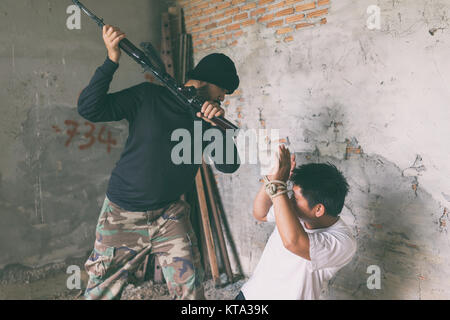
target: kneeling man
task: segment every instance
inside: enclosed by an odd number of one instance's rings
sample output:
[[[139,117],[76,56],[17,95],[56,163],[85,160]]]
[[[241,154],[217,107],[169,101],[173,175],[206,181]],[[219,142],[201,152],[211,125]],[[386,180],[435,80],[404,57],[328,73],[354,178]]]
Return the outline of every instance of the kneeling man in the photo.
[[[295,158],[285,146],[279,146],[279,160],[273,174],[264,177],[265,184],[260,189],[254,201],[253,214],[258,221],[276,222],[276,227],[266,245],[261,258],[252,276],[242,288],[235,300],[290,300],[319,299],[322,287],[335,275],[337,271],[350,262],[356,250],[356,242],[349,227],[339,218],[348,190],[348,184],[340,171],[332,164],[314,163],[308,164],[295,168]],[[289,199],[286,182],[289,178],[293,183],[293,197]]]

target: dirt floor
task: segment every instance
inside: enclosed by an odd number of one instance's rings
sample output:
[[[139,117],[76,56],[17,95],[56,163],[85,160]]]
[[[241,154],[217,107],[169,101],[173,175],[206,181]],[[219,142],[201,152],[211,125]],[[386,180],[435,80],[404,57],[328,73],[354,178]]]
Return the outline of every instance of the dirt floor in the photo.
[[[87,273],[80,267],[81,271],[80,277],[82,290],[78,289],[69,290],[67,284],[70,274],[67,274],[68,266],[83,266],[86,257],[81,258],[69,259],[61,263],[51,264],[38,268],[30,268],[19,265],[12,265],[0,270],[0,300],[64,300],[81,299],[88,279]],[[170,299],[166,284],[154,284],[151,280],[137,284],[130,284],[125,288],[121,300],[165,300]],[[205,297],[209,300],[233,300],[246,280],[241,278],[234,279],[234,283],[230,284],[225,274],[222,274],[220,278],[221,287],[215,288],[212,279],[205,281],[204,285],[205,289]]]
[[[126,287],[122,295],[122,300],[169,300],[170,298],[168,294],[167,286],[164,284],[154,284],[150,281],[148,281],[139,286],[129,285]],[[216,289],[212,280],[209,280],[204,283],[205,291],[205,296],[207,300],[233,300],[240,290],[245,281],[244,280],[240,280],[232,284],[228,284]],[[223,273],[221,277],[222,283],[226,282],[226,277]]]
[[[68,275],[62,272],[56,272],[51,276],[32,281],[17,282],[5,284],[0,284],[0,300],[75,300],[82,299],[83,290],[71,290],[67,289],[66,283]],[[147,281],[137,285],[129,284],[124,290],[121,300],[169,300],[168,290],[166,284],[155,284],[151,281]],[[208,280],[204,283],[205,291],[205,296],[207,300],[233,300],[238,293],[245,281],[239,280],[231,284],[226,284],[227,279],[225,273],[221,277],[221,281],[224,285],[216,289],[212,280]],[[82,272],[82,283],[87,284],[87,275]]]

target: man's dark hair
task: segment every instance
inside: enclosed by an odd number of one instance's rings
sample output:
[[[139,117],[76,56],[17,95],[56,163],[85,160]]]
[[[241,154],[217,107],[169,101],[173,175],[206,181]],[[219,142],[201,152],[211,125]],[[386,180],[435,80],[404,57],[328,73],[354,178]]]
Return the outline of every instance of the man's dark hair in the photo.
[[[339,215],[343,207],[345,198],[348,192],[349,187],[345,178],[339,170],[333,165],[329,163],[311,163],[309,164],[302,165],[294,169],[291,177],[291,181],[302,189],[302,194],[307,201],[310,208],[311,208],[320,203],[324,205],[327,214],[336,217]]]

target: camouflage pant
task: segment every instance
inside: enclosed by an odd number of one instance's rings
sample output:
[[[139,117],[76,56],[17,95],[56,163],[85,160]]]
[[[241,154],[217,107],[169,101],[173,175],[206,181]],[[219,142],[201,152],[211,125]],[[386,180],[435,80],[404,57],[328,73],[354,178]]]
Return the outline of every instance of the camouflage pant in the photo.
[[[128,279],[138,268],[148,254],[155,254],[161,266],[170,293],[173,299],[204,299],[204,293],[202,284],[203,274],[196,237],[189,219],[190,207],[186,202],[179,200],[161,209],[143,212],[133,212],[124,210],[112,202],[106,197],[97,223],[95,244],[92,252],[85,264],[89,279],[85,293],[85,299],[119,299]]]

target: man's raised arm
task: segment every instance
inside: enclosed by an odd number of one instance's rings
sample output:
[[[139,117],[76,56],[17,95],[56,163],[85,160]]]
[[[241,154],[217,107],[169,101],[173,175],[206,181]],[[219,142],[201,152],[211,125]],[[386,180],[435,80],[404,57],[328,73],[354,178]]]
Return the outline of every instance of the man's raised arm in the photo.
[[[108,52],[108,56],[102,66],[97,69],[89,84],[81,93],[78,100],[78,113],[84,118],[92,122],[101,122],[118,121],[124,119],[131,120],[134,116],[136,110],[141,101],[143,90],[150,83],[143,83],[125,90],[112,94],[107,94],[111,82],[114,74],[118,67],[118,63],[120,58],[120,50],[118,46],[119,41],[126,36],[117,28],[109,26],[104,26],[103,31],[103,38]]]

